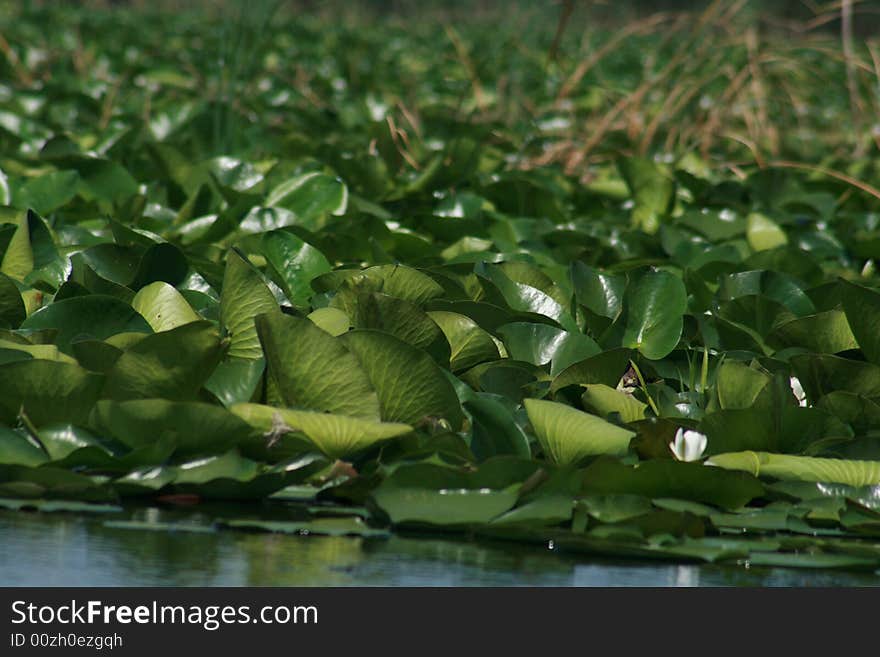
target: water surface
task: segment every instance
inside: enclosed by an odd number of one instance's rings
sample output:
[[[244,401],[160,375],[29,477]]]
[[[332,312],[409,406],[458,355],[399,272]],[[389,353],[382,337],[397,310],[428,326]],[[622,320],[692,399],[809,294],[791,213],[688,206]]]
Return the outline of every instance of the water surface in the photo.
[[[104,524],[108,517],[0,511],[0,586],[514,586],[818,586],[847,585],[878,586],[880,578],[874,574],[805,570],[633,563],[591,559],[527,545],[450,540],[442,538],[393,536],[387,539],[305,536],[225,531],[209,532],[149,531],[109,527]],[[138,510],[136,519],[153,519],[169,515],[154,508]],[[197,522],[199,514],[189,514]]]

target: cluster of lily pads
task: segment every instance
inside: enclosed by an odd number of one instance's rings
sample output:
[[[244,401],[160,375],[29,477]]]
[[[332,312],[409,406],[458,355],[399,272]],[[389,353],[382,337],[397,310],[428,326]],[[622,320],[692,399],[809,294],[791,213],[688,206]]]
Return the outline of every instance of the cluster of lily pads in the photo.
[[[375,80],[360,86],[343,53],[314,55],[279,29],[253,95],[232,101],[205,100],[198,72],[167,68],[133,27],[105,17],[104,29],[130,37],[108,39],[81,70],[68,70],[24,37],[11,41],[29,75],[0,89],[0,496],[7,508],[75,508],[135,501],[318,500],[324,518],[280,520],[225,522],[226,527],[382,536],[387,528],[449,531],[615,556],[811,567],[880,568],[880,300],[873,260],[880,255],[878,202],[848,182],[787,169],[749,169],[740,177],[720,174],[692,153],[667,161],[626,155],[597,166],[588,184],[553,167],[526,170],[516,165],[528,136],[500,123],[473,121],[447,108],[459,88],[441,76],[416,106],[421,134],[406,145]],[[252,148],[211,154],[217,129],[232,123],[256,137]],[[200,46],[173,34],[166,48],[194,61]],[[289,66],[314,65],[299,88]]]

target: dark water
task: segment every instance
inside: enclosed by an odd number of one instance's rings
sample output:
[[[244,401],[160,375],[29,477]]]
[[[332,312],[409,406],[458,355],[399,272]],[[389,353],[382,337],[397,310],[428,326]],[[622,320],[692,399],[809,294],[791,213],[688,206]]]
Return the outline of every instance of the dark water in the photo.
[[[454,541],[434,538],[393,537],[386,539],[298,536],[226,531],[212,532],[151,531],[106,527],[106,517],[0,511],[0,585],[9,586],[366,586],[375,585],[408,586],[782,586],[879,585],[880,577],[873,574],[733,567],[626,563],[590,560],[532,546]],[[141,520],[167,519],[157,509],[141,509],[134,517]]]

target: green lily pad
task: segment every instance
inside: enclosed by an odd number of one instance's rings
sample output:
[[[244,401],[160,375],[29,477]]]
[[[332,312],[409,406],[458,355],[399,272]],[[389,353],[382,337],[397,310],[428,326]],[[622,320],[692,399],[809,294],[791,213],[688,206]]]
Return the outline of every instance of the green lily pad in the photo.
[[[574,464],[589,456],[606,454],[611,455],[622,455],[628,452],[630,440],[634,437],[635,433],[612,424],[598,417],[559,403],[533,399],[526,399],[524,403],[529,419],[542,446],[549,459],[558,464]]]

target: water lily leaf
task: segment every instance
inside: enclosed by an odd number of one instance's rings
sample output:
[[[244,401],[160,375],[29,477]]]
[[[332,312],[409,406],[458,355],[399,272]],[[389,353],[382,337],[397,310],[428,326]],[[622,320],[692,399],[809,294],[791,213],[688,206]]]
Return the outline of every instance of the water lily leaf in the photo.
[[[76,424],[84,422],[97,399],[104,384],[104,376],[86,371],[77,365],[64,362],[34,359],[0,365],[0,420],[11,425],[22,409],[32,424],[39,427],[47,424],[70,422]]]
[[[80,176],[76,171],[64,170],[49,173],[30,179],[13,194],[13,205],[23,209],[31,208],[41,215],[46,215],[61,207],[76,196],[80,182]]]
[[[137,183],[127,170],[119,164],[109,159],[92,157],[75,156],[62,158],[60,161],[78,173],[80,178],[77,192],[87,200],[96,199],[110,204],[123,201],[127,198],[137,193]]]
[[[413,268],[401,265],[378,265],[363,270],[357,269],[346,269],[336,270],[318,277],[312,281],[313,288],[319,292],[335,292],[345,283],[352,285],[357,284],[363,292],[371,291],[379,292],[420,305],[444,294],[443,288],[429,276]]]
[[[366,293],[358,295],[355,305],[351,312],[352,322],[356,328],[374,329],[386,332],[413,346],[430,354],[439,365],[448,366],[450,358],[450,348],[445,336],[436,323],[414,303],[380,293]]]
[[[169,330],[191,322],[199,321],[201,317],[195,312],[176,288],[162,281],[157,281],[140,289],[131,302],[132,308],[145,318],[155,332],[159,332]]]
[[[26,317],[26,310],[23,298],[14,280],[5,274],[0,273],[0,328],[10,328],[14,329],[19,327]]]
[[[612,494],[610,495],[588,495],[578,499],[577,506],[585,510],[590,516],[603,523],[618,523],[647,514],[652,511],[651,500],[640,495],[620,494]]]
[[[589,384],[584,386],[585,390],[581,397],[585,408],[595,413],[601,417],[607,417],[613,413],[617,414],[622,422],[627,423],[634,422],[645,418],[645,414],[648,406],[631,395],[602,384]]]
[[[312,172],[285,181],[276,186],[268,195],[264,205],[271,207],[282,207],[293,212],[300,224],[308,227],[313,226],[326,214],[341,216],[346,212],[348,200],[348,189],[340,179],[324,174]]]
[[[278,304],[259,274],[237,251],[233,250],[228,253],[222,288],[220,305],[221,323],[230,339],[228,355],[234,358],[257,359],[263,356],[254,320],[257,314],[279,312]]]
[[[90,477],[63,469],[44,465],[36,468],[21,466],[0,466],[0,497],[9,498],[48,498],[75,499],[81,501],[116,501],[115,493],[107,487],[94,481]]]
[[[11,201],[11,194],[8,181],[8,178],[4,172],[0,168],[0,205],[9,205]]]
[[[695,463],[687,463],[669,460],[654,460],[641,463],[637,466],[627,466],[613,459],[599,459],[583,471],[584,492],[590,494],[635,494],[650,498],[675,498],[695,501],[731,509],[738,509],[753,499],[763,494],[764,486],[752,476],[743,472],[729,472],[721,468],[713,468]]]
[[[491,520],[489,524],[506,526],[515,525],[525,525],[531,527],[541,526],[558,525],[570,520],[573,512],[573,501],[570,496],[549,494],[540,496],[525,504],[517,507]]]
[[[228,358],[218,364],[204,385],[224,406],[229,407],[237,403],[251,401],[260,385],[265,368],[265,361],[261,359]]]
[[[600,353],[601,349],[592,339],[583,334],[566,331],[543,324],[517,322],[502,326],[497,330],[501,335],[510,357],[537,365],[544,365],[552,362],[550,375],[555,375],[575,363]]]
[[[436,363],[425,353],[388,334],[377,331],[359,329],[346,334],[339,339],[356,357],[378,395],[382,420],[416,425],[432,419],[445,419],[455,431],[461,426],[464,417],[454,389]]]
[[[336,459],[347,458],[382,442],[411,432],[413,428],[405,424],[384,422],[327,413],[289,409],[281,409],[255,404],[237,404],[230,410],[256,428],[264,432],[273,431],[298,432],[303,434],[328,457]]]
[[[33,510],[43,513],[61,512],[66,513],[118,513],[123,511],[122,507],[116,505],[60,500],[44,500],[0,499],[0,507],[12,510]]]
[[[573,385],[602,384],[615,388],[626,371],[632,355],[632,350],[623,348],[609,350],[583,360],[570,366],[557,375],[551,383],[550,391],[555,392],[567,386]]]
[[[450,371],[457,372],[468,369],[480,363],[497,359],[500,355],[496,344],[491,335],[482,329],[475,321],[468,317],[457,313],[442,311],[428,311],[428,315],[437,325],[443,333],[450,346]]]
[[[102,526],[112,529],[123,530],[146,531],[171,532],[180,532],[200,534],[208,533],[209,534],[217,532],[214,526],[203,525],[187,522],[171,522],[171,523],[147,521],[105,521]]]
[[[263,253],[279,284],[290,302],[296,307],[306,307],[313,292],[309,282],[318,276],[331,271],[331,265],[321,252],[292,233],[280,229],[263,234],[262,247]]]
[[[116,445],[112,445],[105,439],[97,437],[85,429],[69,424],[55,424],[40,428],[38,435],[39,440],[52,462],[58,467],[89,469],[105,471],[111,471],[121,468],[117,458],[122,455]]]
[[[711,458],[710,463],[720,468],[748,472],[755,476],[771,477],[785,481],[798,481],[841,484],[852,486],[864,486],[880,484],[880,461],[872,461],[833,459],[750,451],[717,454]]]
[[[152,333],[152,329],[147,321],[128,304],[114,297],[96,294],[85,296],[75,297],[52,303],[29,316],[21,325],[21,329],[57,329],[58,333],[54,342],[63,353],[72,354],[71,342],[75,339],[89,338],[102,340],[123,332]]]
[[[700,423],[700,430],[708,436],[707,454],[747,450],[766,451],[770,450],[788,453],[803,453],[812,446],[827,441],[848,441],[852,436],[851,429],[834,416],[818,408],[803,408],[798,406],[774,407],[772,414],[760,408],[730,409],[707,414]]]
[[[867,359],[874,363],[880,363],[880,292],[875,291],[853,283],[842,281],[840,291],[847,322],[861,349]]]
[[[782,271],[753,270],[731,274],[721,279],[721,284],[719,290],[719,297],[726,300],[747,296],[762,295],[784,306],[797,316],[803,316],[816,313],[816,309],[810,298],[804,291],[802,285],[793,276]]]
[[[617,164],[635,203],[632,216],[633,224],[649,234],[656,233],[661,223],[671,211],[675,196],[675,180],[669,176],[656,164],[650,160],[643,158],[631,157],[619,160]]]
[[[122,354],[123,350],[117,348],[104,341],[88,339],[73,341],[72,348],[77,362],[88,370],[105,374],[110,371],[115,363]]]
[[[53,290],[57,289],[67,277],[70,271],[70,261],[58,252],[53,234],[44,220],[35,212],[29,210],[19,214],[16,227],[0,263],[0,273],[30,285],[47,286]]]
[[[348,331],[351,327],[351,321],[347,314],[337,308],[329,307],[316,309],[307,316],[314,324],[332,336],[337,337]]]
[[[574,464],[589,456],[605,454],[612,455],[624,455],[628,450],[630,441],[636,434],[599,418],[559,403],[534,399],[525,399],[524,404],[530,421],[545,453],[555,464]]]
[[[114,400],[161,397],[179,400],[194,400],[199,390],[211,374],[222,356],[222,347],[216,327],[207,320],[185,324],[174,329],[147,336],[128,349],[117,359],[108,373],[103,395]]]
[[[527,284],[515,281],[508,277],[499,266],[482,263],[477,269],[477,273],[489,280],[498,290],[507,306],[516,312],[527,313],[547,317],[557,322],[566,329],[576,331],[577,327],[567,309],[555,299],[542,290]]]
[[[796,553],[775,553],[762,551],[750,553],[748,560],[749,565],[772,567],[790,567],[831,569],[835,568],[848,569],[857,568],[868,569],[875,568],[877,564],[876,559],[841,554],[827,553],[802,554]]]
[[[245,519],[235,519],[222,521],[222,525],[233,529],[265,531],[275,533],[292,534],[302,536],[312,535],[327,536],[357,536],[365,538],[385,538],[391,535],[389,531],[381,529],[371,528],[361,518],[352,517],[348,518],[320,518],[302,522],[282,521],[268,521]]]
[[[768,343],[780,348],[791,347],[801,347],[813,352],[833,354],[852,349],[857,349],[859,345],[851,330],[845,314],[839,310],[825,312],[794,319],[778,326],[768,337]]]
[[[180,249],[172,244],[165,242],[149,246],[139,260],[134,276],[127,285],[134,290],[138,290],[145,286],[158,281],[162,281],[172,285],[177,285],[183,281],[189,268],[189,263]]]
[[[723,409],[749,409],[771,380],[770,376],[741,362],[731,361],[726,361],[718,367],[716,378],[716,390],[719,406]]]
[[[571,263],[571,275],[577,302],[596,314],[611,319],[616,318],[621,312],[627,280],[625,276],[603,274],[596,271],[579,261]]]
[[[628,316],[623,341],[624,346],[639,350],[646,358],[658,360],[668,355],[677,345],[681,336],[683,324],[683,316],[687,308],[687,292],[681,279],[674,275],[663,271],[653,271],[644,275],[636,284],[627,303]]]
[[[496,489],[479,484],[475,479],[460,472],[436,466],[411,466],[407,468],[399,468],[387,478],[373,491],[372,498],[375,503],[389,518],[393,525],[410,524],[445,526],[465,526],[486,523],[513,507],[517,500],[519,484],[512,484],[500,489]]]
[[[256,322],[259,339],[265,352],[269,377],[274,380],[285,405],[352,416],[378,419],[380,415],[380,402],[370,376],[359,357],[347,350],[347,344],[323,331],[309,320],[273,313],[258,316]]]
[[[232,450],[223,454],[193,460],[182,463],[175,468],[176,472],[174,483],[179,485],[183,484],[200,485],[219,479],[226,479],[239,482],[246,482],[252,480],[260,474],[260,468],[259,464],[243,457]]]
[[[0,427],[0,465],[18,465],[34,467],[41,465],[49,461],[49,457],[41,446],[24,432],[5,427]]]
[[[24,280],[34,269],[34,254],[31,246],[29,224],[26,214],[22,214],[18,225],[7,246],[0,264],[0,272],[6,276],[20,281]]]
[[[295,483],[301,482],[329,464],[319,455],[305,455],[293,462],[267,466],[245,458],[233,451],[221,456],[204,458],[182,464],[174,469],[176,474],[172,486],[173,491],[182,494],[194,494],[206,499],[231,500],[254,500],[263,499]]]
[[[774,221],[762,213],[752,212],[747,216],[747,227],[746,232],[748,243],[754,251],[760,251],[772,249],[785,245],[788,241],[786,234]]]
[[[168,441],[173,446],[175,454],[179,457],[222,453],[246,441],[253,432],[252,427],[235,415],[220,407],[198,402],[176,402],[158,399],[145,399],[118,402],[106,400],[96,403],[90,422],[97,432],[110,436],[132,449],[146,448],[163,441]]]
[[[808,399],[818,399],[829,393],[836,391],[846,391],[871,399],[880,398],[880,365],[826,354],[794,355],[790,360],[793,371],[800,381],[806,393]]]
[[[464,407],[471,417],[472,427],[471,450],[478,459],[483,460],[492,456],[508,454],[528,458],[532,455],[528,437],[514,419],[512,410],[505,402],[503,397],[486,393],[475,393],[464,403]]]

